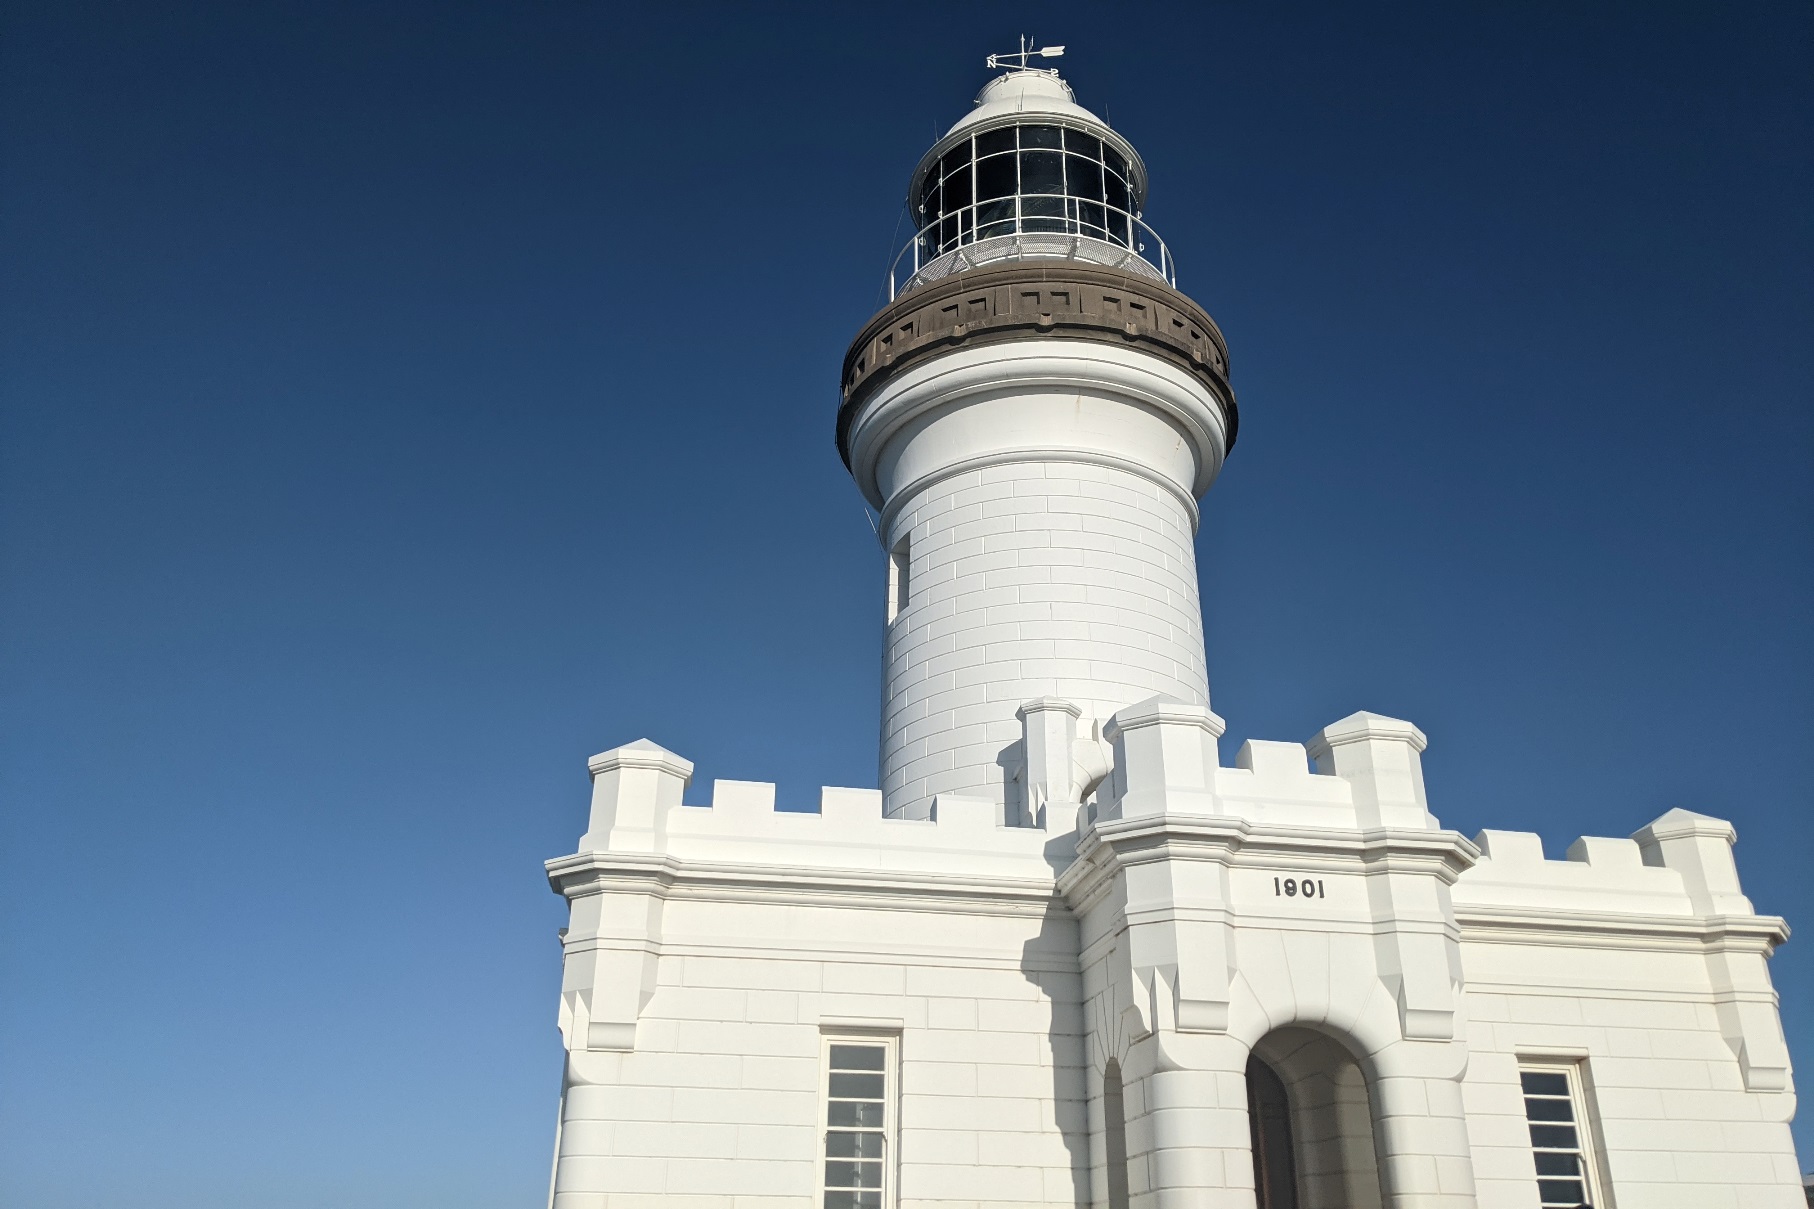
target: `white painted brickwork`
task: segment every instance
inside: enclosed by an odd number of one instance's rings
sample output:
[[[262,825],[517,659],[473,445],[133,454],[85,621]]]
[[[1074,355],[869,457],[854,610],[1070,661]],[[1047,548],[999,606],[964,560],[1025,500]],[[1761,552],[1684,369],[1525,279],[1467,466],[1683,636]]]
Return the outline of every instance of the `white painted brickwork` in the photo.
[[[935,482],[905,503],[887,536],[891,550],[905,540],[911,557],[908,601],[886,633],[881,784],[891,813],[922,814],[935,795],[954,792],[1004,801],[1022,729],[1014,711],[1025,701],[1051,694],[1073,702],[1098,723],[1132,702],[1163,694],[1206,706],[1208,693],[1191,517],[1176,494],[1128,471],[1078,462],[1028,462],[984,467]]]

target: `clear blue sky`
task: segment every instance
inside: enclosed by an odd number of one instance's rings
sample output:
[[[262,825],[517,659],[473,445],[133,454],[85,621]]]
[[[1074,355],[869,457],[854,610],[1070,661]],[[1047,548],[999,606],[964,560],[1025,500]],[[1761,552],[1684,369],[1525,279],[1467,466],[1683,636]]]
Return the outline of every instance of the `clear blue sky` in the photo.
[[[1811,164],[1814,9],[1804,4],[980,5],[163,4],[9,3],[0,48],[0,731],[0,1202],[12,1209],[459,1209],[543,1203],[560,1066],[555,1025],[561,907],[539,869],[584,829],[587,754],[646,734],[698,762],[698,776],[779,780],[783,802],[808,803],[820,784],[874,785],[883,561],[831,441],[840,354],[877,302],[911,166],[986,79],[980,59],[1026,32],[1069,45],[1067,77],[1142,150],[1153,172],[1149,216],[1231,344],[1243,429],[1199,537],[1213,698],[1231,736],[1297,739],[1360,707],[1412,719],[1428,732],[1431,806],[1450,827],[1538,829],[1554,857],[1579,833],[1625,835],[1676,804],[1735,820],[1748,892],[1806,930],[1773,963],[1805,1084],[1814,1079],[1814,839],[1809,788],[1814,717]]]

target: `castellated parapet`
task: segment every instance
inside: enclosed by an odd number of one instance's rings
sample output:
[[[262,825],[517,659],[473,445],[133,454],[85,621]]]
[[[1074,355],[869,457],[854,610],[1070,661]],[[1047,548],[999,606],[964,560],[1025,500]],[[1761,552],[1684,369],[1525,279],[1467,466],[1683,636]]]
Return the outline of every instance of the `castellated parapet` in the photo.
[[[1355,713],[1301,744],[1248,740],[1227,767],[1217,757],[1222,721],[1204,707],[1157,697],[1122,710],[1105,725],[1113,766],[1101,771],[1074,757],[1076,706],[1048,697],[1021,709],[1025,751],[1052,752],[1038,818],[1005,818],[991,798],[941,794],[926,819],[886,818],[878,791],[826,787],[816,813],[777,811],[772,783],[715,780],[708,805],[682,805],[693,765],[646,740],[594,756],[591,823],[577,853],[548,863],[550,880],[573,904],[560,1020],[570,1053],[564,1183],[610,1187],[629,1168],[731,1188],[746,1182],[804,1194],[816,1169],[816,1045],[828,1033],[899,1033],[914,1065],[902,1084],[902,1120],[932,1131],[936,1144],[902,1152],[899,1182],[906,1189],[1017,1188],[1012,1204],[1071,1205],[1106,1143],[1091,1082],[1112,1062],[1125,1085],[1147,1078],[1153,1099],[1127,1145],[1146,1149],[1153,1175],[1246,1163],[1244,1106],[1213,1084],[1189,1096],[1164,1075],[1251,1051],[1332,1063],[1381,1089],[1370,1119],[1373,1161],[1309,1146],[1328,1205],[1359,1187],[1415,1187],[1420,1172],[1467,1168],[1471,1205],[1520,1205],[1528,1153],[1518,1065],[1534,1056],[1591,1063],[1606,1160],[1625,1186],[1709,1190],[1681,1182],[1672,1142],[1711,1128],[1757,1149],[1723,1151],[1723,1170],[1774,1171],[1793,1097],[1764,957],[1788,932],[1780,919],[1756,915],[1738,888],[1730,824],[1674,809],[1628,838],[1583,837],[1552,861],[1535,833],[1489,830],[1469,841],[1430,815],[1422,775],[1423,733],[1402,720]],[[1162,1146],[1165,1112],[1199,1117],[1191,1147]],[[1008,1158],[992,1164],[956,1137],[1002,1145]],[[739,1153],[745,1130],[767,1139],[760,1155]],[[1103,791],[1092,808],[1074,799],[1091,778]],[[696,1153],[720,1136],[729,1152],[708,1162]],[[658,1141],[642,1119],[657,1103],[664,1121]]]

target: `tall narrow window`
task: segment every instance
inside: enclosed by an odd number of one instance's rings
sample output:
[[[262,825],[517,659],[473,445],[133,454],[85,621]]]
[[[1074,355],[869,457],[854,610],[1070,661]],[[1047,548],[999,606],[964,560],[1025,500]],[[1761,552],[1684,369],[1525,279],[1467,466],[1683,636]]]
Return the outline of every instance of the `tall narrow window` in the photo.
[[[1591,1209],[1600,1203],[1596,1185],[1596,1170],[1578,1068],[1572,1065],[1525,1065],[1521,1066],[1520,1075],[1534,1156],[1540,1205],[1548,1209]]]
[[[826,1038],[823,1181],[822,1209],[887,1209],[891,1202],[895,1127],[892,1088],[895,1042],[890,1038]]]
[[[907,606],[909,593],[909,574],[911,561],[910,538],[903,535],[890,552],[887,610],[887,622],[891,624]]]
[[[1124,1091],[1120,1069],[1117,1061],[1111,1060],[1106,1067],[1103,1078],[1103,1100],[1107,1177],[1108,1209],[1129,1209],[1129,1188]]]

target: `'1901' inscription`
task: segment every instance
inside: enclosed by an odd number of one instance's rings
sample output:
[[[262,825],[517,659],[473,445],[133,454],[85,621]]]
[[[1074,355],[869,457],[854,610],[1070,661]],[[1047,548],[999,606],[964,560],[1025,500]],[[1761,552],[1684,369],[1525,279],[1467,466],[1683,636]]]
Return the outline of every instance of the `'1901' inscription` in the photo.
[[[1274,877],[1275,896],[1280,897],[1327,898],[1322,879],[1300,879],[1288,877],[1280,878]]]

